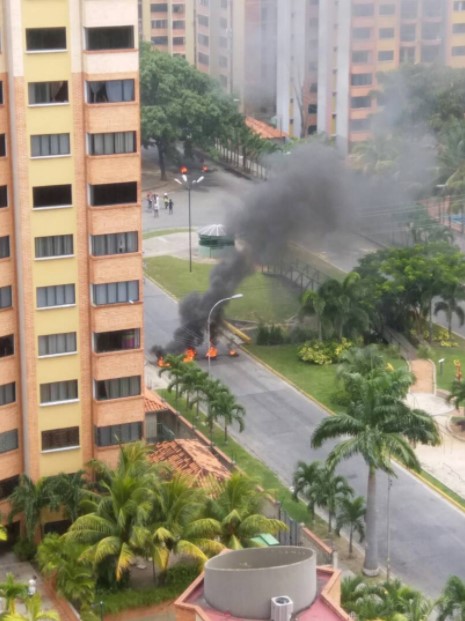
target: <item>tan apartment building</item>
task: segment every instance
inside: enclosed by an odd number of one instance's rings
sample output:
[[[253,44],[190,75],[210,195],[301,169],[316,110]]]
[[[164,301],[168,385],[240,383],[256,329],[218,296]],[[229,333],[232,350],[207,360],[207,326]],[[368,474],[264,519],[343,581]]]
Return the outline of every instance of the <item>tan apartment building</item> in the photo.
[[[0,506],[23,472],[35,479],[61,472],[74,473],[93,457],[114,461],[118,442],[139,439],[144,433],[143,374],[144,370],[141,242],[137,1],[131,0],[2,0],[0,71],[0,441]]]
[[[189,63],[194,64],[196,56],[195,49],[195,0],[169,0],[165,2],[153,2],[153,0],[138,0],[139,22],[139,32],[143,39],[152,43],[156,48],[175,56],[181,56],[187,59]]]

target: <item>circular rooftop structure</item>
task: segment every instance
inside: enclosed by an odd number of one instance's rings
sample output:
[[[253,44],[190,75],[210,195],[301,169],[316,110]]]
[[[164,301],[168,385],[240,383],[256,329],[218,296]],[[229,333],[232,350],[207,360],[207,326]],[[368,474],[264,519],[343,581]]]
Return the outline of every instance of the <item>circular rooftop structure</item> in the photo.
[[[209,605],[221,611],[229,613],[234,616],[256,619],[271,619],[271,599],[280,596],[287,596],[292,600],[294,613],[310,606],[314,600],[317,592],[316,567],[316,555],[311,549],[294,546],[276,546],[268,548],[252,548],[224,553],[209,560],[205,565],[204,594]]]

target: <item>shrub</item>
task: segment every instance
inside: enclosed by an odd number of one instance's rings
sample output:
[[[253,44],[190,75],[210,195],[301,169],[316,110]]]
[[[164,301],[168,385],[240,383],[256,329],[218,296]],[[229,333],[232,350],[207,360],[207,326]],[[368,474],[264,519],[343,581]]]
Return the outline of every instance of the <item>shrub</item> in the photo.
[[[417,350],[417,354],[418,358],[423,359],[431,359],[434,355],[434,353],[432,349],[429,345],[425,344],[422,344]]]
[[[13,549],[14,552],[19,561],[27,561],[31,560],[35,557],[37,549],[35,544],[30,540],[26,538],[21,538],[14,544]]]
[[[298,358],[304,362],[323,366],[333,364],[339,361],[343,353],[348,350],[353,346],[353,342],[344,338],[340,341],[326,341],[322,342],[316,340],[305,343],[298,351]]]
[[[274,325],[268,326],[261,324],[258,329],[256,340],[256,345],[279,345],[285,343],[285,338],[281,327]]]

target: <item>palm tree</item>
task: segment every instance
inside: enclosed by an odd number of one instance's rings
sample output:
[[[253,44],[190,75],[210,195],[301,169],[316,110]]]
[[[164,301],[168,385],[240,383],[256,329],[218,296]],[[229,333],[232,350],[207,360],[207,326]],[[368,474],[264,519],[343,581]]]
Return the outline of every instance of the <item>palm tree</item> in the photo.
[[[365,535],[365,518],[366,508],[365,499],[361,496],[354,498],[344,497],[339,501],[336,522],[336,534],[339,535],[342,528],[348,525],[349,531],[349,556],[352,556],[353,550],[353,537],[354,533],[358,534],[360,543],[363,542]]]
[[[322,505],[324,496],[324,492],[322,484],[322,478],[321,474],[324,464],[319,461],[315,461],[309,464],[299,460],[293,476],[293,496],[296,501],[301,494],[307,502],[307,506],[312,524],[314,520],[316,507]]]
[[[54,610],[46,610],[42,608],[42,600],[40,594],[37,593],[29,598],[25,601],[26,610],[26,614],[21,614],[14,612],[10,612],[4,616],[4,621],[60,621],[60,615]]]
[[[185,365],[185,367],[180,378],[180,386],[179,390],[181,395],[186,395],[186,403],[188,410],[195,402],[199,392],[204,385],[208,375],[195,364],[191,364]]]
[[[228,426],[236,422],[238,425],[240,434],[244,429],[245,425],[244,424],[245,408],[237,403],[234,396],[231,392],[224,390],[226,391],[219,391],[208,404],[212,415],[215,419],[222,418],[224,422],[224,441],[227,442],[228,438]]]
[[[318,289],[318,295],[324,302],[323,318],[332,324],[336,336],[340,341],[343,336],[350,336],[367,330],[370,320],[364,306],[364,297],[361,285],[361,276],[356,272],[351,272],[346,276],[342,282],[336,279],[330,279],[324,282]]]
[[[458,411],[460,407],[465,400],[465,381],[456,379],[454,379],[452,383],[450,393],[447,398],[447,402],[452,402]]]
[[[211,407],[212,403],[220,398],[222,394],[229,393],[228,388],[221,382],[217,380],[208,379],[203,388],[203,398],[207,405],[207,412],[206,419],[209,430],[210,441],[212,441],[213,435],[213,426],[220,416],[219,410]]]
[[[95,595],[95,582],[92,570],[92,566],[89,562],[85,563],[80,558],[84,550],[82,545],[68,542],[61,536],[54,533],[46,535],[38,548],[37,560],[42,573],[47,577],[53,579],[55,588],[59,594],[79,606],[81,610],[91,608]]]
[[[0,584],[0,596],[6,600],[6,609],[9,614],[16,614],[16,600],[24,601],[27,597],[27,587],[24,583],[17,582],[13,573],[7,573],[5,581]]]
[[[437,607],[438,613],[437,617],[438,621],[446,621],[446,619],[465,621],[465,582],[456,576],[450,576],[441,595],[437,601]]]
[[[436,314],[441,311],[445,312],[448,327],[449,339],[452,339],[452,319],[454,314],[456,315],[460,326],[463,326],[465,319],[465,313],[460,303],[461,301],[465,300],[465,287],[460,283],[454,283],[446,291],[441,294],[442,299],[435,304],[434,313]]]
[[[197,527],[204,532],[210,531],[210,536],[217,536],[222,544],[229,549],[238,549],[257,546],[252,539],[263,533],[276,534],[288,527],[280,520],[265,517],[260,512],[264,499],[264,494],[259,493],[255,484],[251,479],[239,473],[234,473],[231,477],[218,485],[216,490],[217,496],[210,499],[205,508],[204,512],[205,518],[197,520]]]
[[[403,394],[397,382],[396,372],[385,371],[372,377],[364,378],[360,376],[359,380],[351,387],[349,404],[346,412],[324,419],[313,433],[311,444],[313,448],[320,448],[326,440],[348,436],[329,453],[328,466],[333,467],[342,460],[357,454],[361,455],[368,467],[367,507],[366,516],[366,550],[363,571],[368,575],[375,575],[379,574],[377,540],[376,499],[376,474],[379,469],[395,477],[391,460],[394,456],[404,467],[419,471],[420,465],[409,441],[433,445],[439,444],[440,438],[435,422],[424,411],[411,409],[402,400]]]
[[[164,581],[172,553],[188,556],[198,561],[203,565],[209,556],[220,552],[224,547],[217,541],[210,535],[213,531],[211,524],[201,524],[198,520],[205,501],[205,496],[202,490],[193,486],[192,481],[187,475],[175,474],[172,479],[161,484],[153,506],[152,512],[147,521],[147,526],[136,527],[136,538],[142,550],[149,550],[154,566],[160,571],[160,582]]]
[[[323,341],[323,331],[324,313],[326,305],[326,300],[317,292],[309,290],[303,293],[301,300],[301,304],[300,315],[315,315],[317,319],[318,335],[318,340]]]
[[[62,473],[50,478],[49,485],[53,493],[64,510],[66,516],[72,523],[76,520],[79,514],[80,506],[84,493],[83,491],[88,483],[83,470],[80,470],[75,473],[71,474]]]
[[[9,498],[11,508],[9,518],[9,520],[19,514],[23,514],[26,538],[33,543],[38,526],[40,529],[40,535],[43,536],[42,513],[46,507],[55,512],[60,508],[60,500],[54,492],[51,482],[51,478],[44,477],[39,479],[35,484],[30,477],[24,474],[20,478],[19,483],[15,488]]]
[[[355,145],[350,156],[350,161],[355,169],[366,174],[376,174],[395,173],[398,164],[399,152],[399,146],[395,138],[384,134],[376,133],[372,139]]]

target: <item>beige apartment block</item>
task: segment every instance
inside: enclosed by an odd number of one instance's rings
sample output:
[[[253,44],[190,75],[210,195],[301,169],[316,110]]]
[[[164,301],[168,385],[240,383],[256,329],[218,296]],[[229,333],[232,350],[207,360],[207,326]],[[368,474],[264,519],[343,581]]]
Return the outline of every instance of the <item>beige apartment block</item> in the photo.
[[[1,1],[0,108],[0,509],[23,472],[35,480],[42,476],[77,472],[91,457],[112,461],[119,443],[144,437],[143,370],[143,289],[141,239],[138,56],[138,19],[137,0],[5,0]]]

